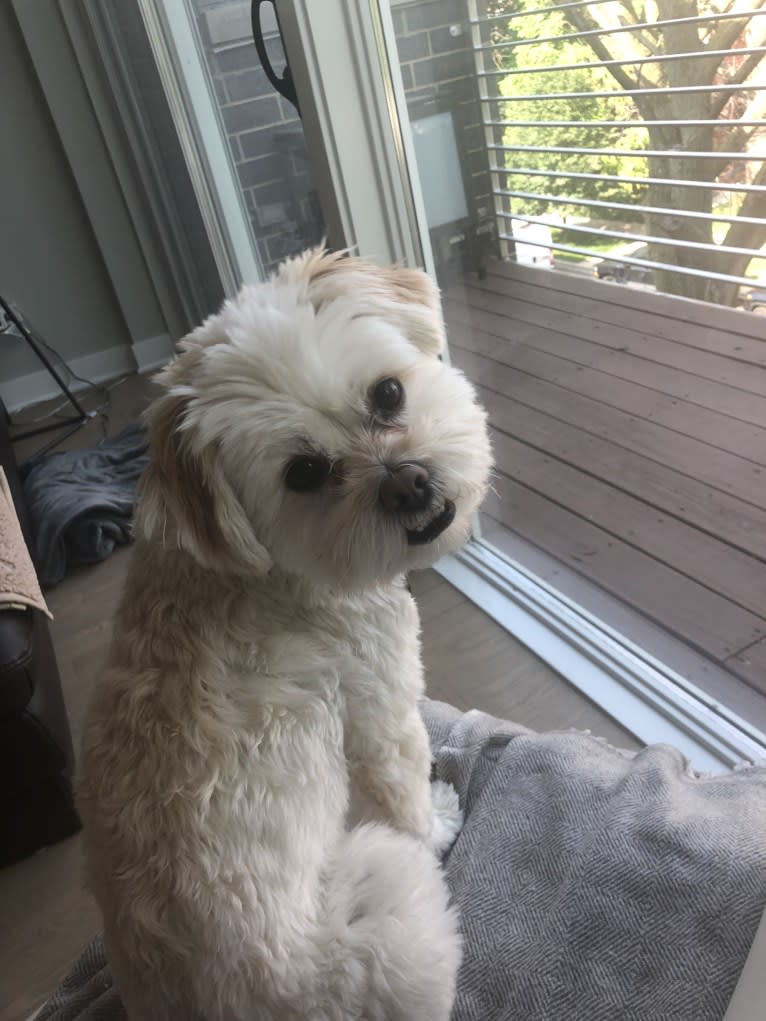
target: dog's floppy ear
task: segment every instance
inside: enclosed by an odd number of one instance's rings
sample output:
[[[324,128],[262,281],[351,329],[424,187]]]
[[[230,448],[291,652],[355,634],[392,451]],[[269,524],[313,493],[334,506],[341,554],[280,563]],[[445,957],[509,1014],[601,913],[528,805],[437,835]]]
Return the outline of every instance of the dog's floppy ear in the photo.
[[[426,354],[438,355],[443,351],[445,344],[445,331],[439,290],[430,277],[423,270],[392,267],[379,271],[400,308],[400,313],[405,330],[410,341]]]
[[[136,523],[143,534],[184,549],[206,568],[224,572],[263,574],[271,567],[271,560],[266,550],[257,540],[245,512],[221,469],[216,463],[214,450],[198,453],[192,450],[188,435],[182,428],[186,413],[186,398],[170,391],[157,399],[146,414],[150,443],[150,463],[142,479]]]
[[[294,281],[304,281],[307,285],[309,298],[317,309],[328,301],[352,295],[360,308],[385,319],[401,330],[414,346],[426,354],[439,355],[445,347],[445,331],[438,288],[423,270],[398,267],[381,267],[357,257],[347,257],[341,252],[330,253],[318,247],[286,263],[279,271],[283,278]]]

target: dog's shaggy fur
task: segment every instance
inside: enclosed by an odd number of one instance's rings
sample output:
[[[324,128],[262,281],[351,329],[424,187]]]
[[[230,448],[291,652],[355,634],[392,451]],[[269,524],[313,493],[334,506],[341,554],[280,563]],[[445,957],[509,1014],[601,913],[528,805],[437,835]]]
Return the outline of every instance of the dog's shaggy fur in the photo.
[[[181,354],[159,377],[166,390],[148,412],[152,459],[143,484],[129,579],[117,619],[107,674],[92,704],[83,742],[78,787],[90,882],[103,910],[107,953],[131,1021],[306,1021],[310,1019],[448,1019],[460,952],[456,921],[435,853],[454,837],[458,813],[442,788],[434,823],[427,738],[415,704],[423,689],[416,608],[400,577],[460,545],[484,491],[491,461],[484,416],[465,377],[436,358],[445,339],[436,290],[420,271],[388,269],[315,251],[285,264],[268,282],[245,290],[181,343]],[[382,481],[413,462],[428,472],[429,503],[420,509],[381,504]],[[321,484],[302,492],[287,483],[294,459],[309,456],[331,467]],[[377,382],[399,380],[404,400],[393,414],[379,414],[373,399]],[[367,817],[352,830],[345,827],[351,795]],[[438,517],[445,530],[428,544],[421,531]],[[454,503],[454,522],[439,517]]]

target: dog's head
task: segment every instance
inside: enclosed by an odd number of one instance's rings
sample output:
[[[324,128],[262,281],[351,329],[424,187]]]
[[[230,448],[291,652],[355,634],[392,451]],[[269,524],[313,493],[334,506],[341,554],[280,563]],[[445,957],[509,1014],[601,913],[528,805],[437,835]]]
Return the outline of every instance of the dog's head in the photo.
[[[388,580],[405,570],[426,566],[463,543],[486,487],[491,460],[485,417],[465,376],[437,358],[445,339],[437,290],[422,271],[380,268],[361,260],[313,251],[285,263],[267,283],[246,288],[182,342],[180,355],[158,377],[166,390],[148,412],[152,460],[144,481],[137,526],[141,533],[181,546],[211,570],[266,573],[272,566],[336,588],[355,589]]]

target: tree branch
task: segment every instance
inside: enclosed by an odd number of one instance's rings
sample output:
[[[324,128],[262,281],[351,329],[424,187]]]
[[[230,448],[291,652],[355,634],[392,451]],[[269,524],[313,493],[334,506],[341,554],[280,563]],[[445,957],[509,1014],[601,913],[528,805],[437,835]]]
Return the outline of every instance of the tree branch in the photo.
[[[731,49],[750,19],[747,14],[743,14],[743,20],[734,19],[721,22],[710,37],[707,47],[712,50]],[[761,0],[753,6],[759,11],[764,5],[765,0]],[[725,9],[726,14],[731,9],[732,3]]]
[[[651,55],[657,55],[661,52],[658,41],[650,37],[642,30],[634,34],[634,38],[644,46]]]
[[[573,27],[576,31],[581,32],[602,28],[590,14],[581,9],[576,8],[565,12],[565,18]],[[587,43],[601,61],[609,61],[617,59],[599,36],[594,36],[582,41]],[[637,81],[624,71],[623,66],[612,66],[607,69],[623,89],[634,89],[638,87]],[[565,0],[555,0],[556,4],[567,2]]]
[[[631,15],[637,24],[646,20],[645,14],[640,14],[634,5],[633,0],[623,0],[623,6]]]
[[[763,243],[766,232],[765,224],[755,224],[743,223],[741,220],[732,224],[726,234],[724,244],[728,246],[754,248],[754,255]],[[766,218],[766,193],[760,192],[749,192],[746,196],[738,215],[744,217]],[[766,185],[766,163],[762,163],[752,182],[756,185]]]
[[[727,84],[742,85],[764,58],[764,54],[752,54],[746,59],[742,65],[734,75],[727,79]],[[711,101],[711,119],[718,118],[731,97],[731,93],[720,93],[718,97]],[[737,54],[735,49],[732,53]]]

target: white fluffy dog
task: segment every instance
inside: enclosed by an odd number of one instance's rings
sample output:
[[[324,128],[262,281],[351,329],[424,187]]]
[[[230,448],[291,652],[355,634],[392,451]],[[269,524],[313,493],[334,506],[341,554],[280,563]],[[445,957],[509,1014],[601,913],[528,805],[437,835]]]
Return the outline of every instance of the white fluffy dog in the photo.
[[[116,626],[107,674],[92,704],[83,744],[78,785],[90,882],[103,910],[107,955],[131,1021],[274,1021],[340,1019],[441,1021],[450,1015],[460,954],[457,924],[435,854],[455,836],[458,809],[443,802],[434,822],[428,740],[416,706],[423,689],[416,607],[401,579],[404,572],[429,565],[464,541],[487,482],[491,460],[484,416],[465,377],[438,359],[445,338],[436,289],[421,271],[376,267],[316,250],[286,263],[267,283],[245,289],[181,343],[181,354],[159,377],[166,390],[148,412],[152,458],[143,486],[130,572]],[[345,828],[351,797],[367,813],[356,829]]]

